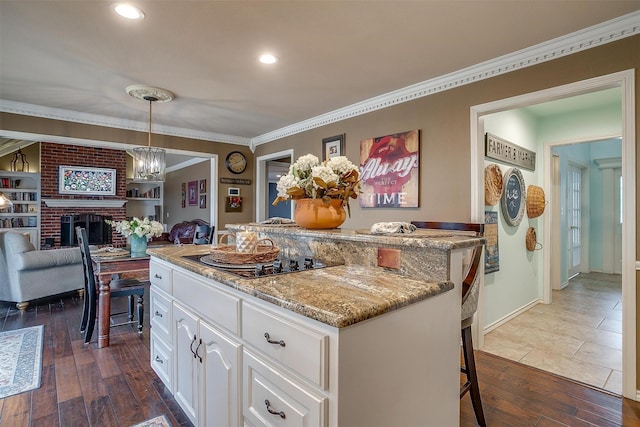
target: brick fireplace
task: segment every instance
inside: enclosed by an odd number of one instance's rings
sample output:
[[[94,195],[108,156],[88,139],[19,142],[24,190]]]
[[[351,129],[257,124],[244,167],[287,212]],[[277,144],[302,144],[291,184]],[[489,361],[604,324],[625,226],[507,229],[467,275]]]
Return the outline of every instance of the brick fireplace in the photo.
[[[61,247],[61,217],[67,215],[97,214],[112,217],[114,221],[124,220],[126,216],[126,206],[116,207],[108,206],[109,204],[126,198],[126,151],[42,142],[41,147],[41,200],[51,200],[68,206],[49,207],[45,202],[41,202],[41,247],[44,247],[45,239],[54,239],[53,247]],[[109,168],[116,169],[116,196],[93,196],[61,195],[58,191],[58,174],[60,165],[72,166]],[[112,232],[112,245],[118,247],[126,245],[126,238],[117,233]]]

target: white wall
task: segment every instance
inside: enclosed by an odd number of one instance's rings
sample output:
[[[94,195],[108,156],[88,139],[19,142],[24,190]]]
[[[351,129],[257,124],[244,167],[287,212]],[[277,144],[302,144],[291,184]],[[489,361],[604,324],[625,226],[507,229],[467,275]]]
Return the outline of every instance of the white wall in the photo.
[[[542,297],[542,251],[528,252],[525,246],[526,231],[530,226],[535,227],[539,239],[543,234],[541,217],[530,219],[525,214],[520,224],[516,227],[511,226],[504,221],[499,203],[492,207],[486,206],[485,211],[497,211],[500,219],[498,225],[498,240],[500,263],[499,271],[484,275],[484,327],[489,326],[524,306]],[[531,151],[537,152],[536,170],[533,172],[520,168],[525,182],[525,188],[529,185],[540,185],[542,168],[541,155],[537,147],[536,129],[537,123],[535,117],[525,110],[519,109],[484,116],[485,131]],[[503,173],[515,166],[497,162],[491,159],[485,159],[485,166],[494,163],[499,165]]]

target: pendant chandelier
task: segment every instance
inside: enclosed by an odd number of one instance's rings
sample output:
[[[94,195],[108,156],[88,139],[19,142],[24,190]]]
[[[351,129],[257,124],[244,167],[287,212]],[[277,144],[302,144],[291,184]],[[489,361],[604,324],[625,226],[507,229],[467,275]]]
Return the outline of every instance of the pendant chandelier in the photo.
[[[149,102],[148,143],[147,147],[139,147],[133,149],[133,178],[135,181],[156,182],[164,182],[166,169],[165,155],[166,153],[164,149],[151,147],[152,123],[152,104],[155,102],[170,102],[175,97],[172,93],[166,90],[158,88],[146,86],[134,85],[126,88],[128,94],[135,98]]]

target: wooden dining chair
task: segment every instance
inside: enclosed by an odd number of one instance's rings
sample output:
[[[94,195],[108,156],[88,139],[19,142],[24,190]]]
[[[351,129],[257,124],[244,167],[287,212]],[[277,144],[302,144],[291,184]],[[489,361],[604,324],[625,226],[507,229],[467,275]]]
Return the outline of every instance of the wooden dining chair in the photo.
[[[214,230],[215,226],[203,225],[196,225],[194,235],[193,243],[197,245],[204,244],[211,244],[212,242]]]
[[[486,427],[486,423],[483,410],[478,382],[473,346],[471,328],[474,315],[477,309],[479,290],[479,272],[483,246],[475,246],[473,250],[470,263],[462,282],[461,319],[461,333],[463,350],[464,364],[460,371],[466,376],[465,383],[461,386],[460,393],[461,400],[467,392],[470,392],[472,404],[477,421],[480,426]],[[458,232],[468,232],[475,236],[484,236],[484,224],[478,223],[439,222],[423,221],[412,221],[411,223],[420,228],[447,230]]]
[[[85,336],[84,343],[88,344],[91,340],[92,335],[95,328],[96,314],[98,299],[98,291],[89,249],[87,233],[85,228],[76,227],[76,231],[77,239],[81,254],[85,279],[85,292],[83,309],[83,313],[81,321],[80,330]],[[143,305],[145,288],[150,282],[142,282],[136,279],[114,279],[110,283],[111,298],[128,296],[128,322],[117,323],[110,321],[110,327],[120,326],[137,323],[138,333],[142,333],[143,326],[144,304]],[[134,319],[134,307],[137,303],[137,320]],[[123,313],[111,313],[109,317],[125,314]],[[133,297],[137,296],[137,301]]]

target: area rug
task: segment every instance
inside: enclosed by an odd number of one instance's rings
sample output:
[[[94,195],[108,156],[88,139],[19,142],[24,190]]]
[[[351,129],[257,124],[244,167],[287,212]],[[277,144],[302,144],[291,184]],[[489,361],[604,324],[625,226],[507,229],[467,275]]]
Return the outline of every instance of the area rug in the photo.
[[[161,415],[134,425],[130,427],[172,427],[165,415]]]
[[[43,325],[39,325],[0,333],[0,399],[40,387],[42,362]]]

